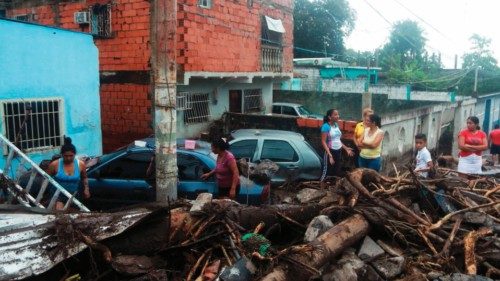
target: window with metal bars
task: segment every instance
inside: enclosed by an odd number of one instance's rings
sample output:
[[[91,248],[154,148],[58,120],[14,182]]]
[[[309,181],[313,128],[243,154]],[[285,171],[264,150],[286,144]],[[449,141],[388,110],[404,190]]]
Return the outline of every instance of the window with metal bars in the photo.
[[[244,113],[260,112],[262,108],[262,93],[261,89],[247,89],[249,90],[244,90],[244,98],[243,103],[244,107]]]
[[[113,34],[112,35],[111,20],[111,4],[99,5],[101,4],[97,4],[89,8],[90,20],[90,33],[97,37],[104,38],[111,38]]]
[[[210,0],[198,0],[198,6],[202,7],[203,8],[211,8],[212,4],[212,1]]]
[[[209,93],[189,93],[185,95],[187,99],[186,104],[187,105],[184,111],[184,121],[186,124],[201,123],[209,121],[210,114],[210,110],[209,105],[210,97]]]
[[[35,15],[33,14],[25,14],[21,15],[15,15],[14,18],[15,20],[27,22],[35,22]],[[2,17],[1,14],[0,17]]]
[[[41,99],[39,100],[27,100],[5,101],[0,101],[0,111],[4,125],[3,130],[4,135],[12,142],[22,150],[28,150],[49,149],[61,146],[64,134],[63,124],[62,99]]]

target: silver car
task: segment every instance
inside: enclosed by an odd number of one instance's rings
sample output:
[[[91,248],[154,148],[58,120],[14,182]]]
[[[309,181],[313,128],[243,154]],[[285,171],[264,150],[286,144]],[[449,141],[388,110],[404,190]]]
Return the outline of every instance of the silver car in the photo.
[[[277,114],[291,116],[306,118],[324,119],[322,115],[316,114],[313,113],[303,105],[294,103],[290,103],[280,102],[278,103],[273,103],[272,106],[272,114]]]
[[[280,184],[288,180],[319,180],[322,170],[321,161],[319,156],[301,134],[288,131],[260,129],[241,129],[232,132],[231,135],[233,139],[230,143],[230,150],[237,159],[245,158],[250,160],[251,162],[258,163],[262,160],[268,159],[274,162],[280,167],[272,179],[273,184]]]

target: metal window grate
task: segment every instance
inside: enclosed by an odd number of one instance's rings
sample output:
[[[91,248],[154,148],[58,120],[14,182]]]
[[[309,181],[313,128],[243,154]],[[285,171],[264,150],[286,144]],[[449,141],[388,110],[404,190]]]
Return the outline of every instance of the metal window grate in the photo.
[[[247,89],[249,90],[244,90],[244,102],[243,100],[244,106],[244,113],[256,112],[260,112],[262,108],[262,93],[261,89]]]
[[[209,121],[210,113],[209,104],[210,98],[209,93],[186,93],[187,103],[186,101],[187,108],[184,112],[184,120],[185,124],[200,123]]]
[[[19,148],[27,151],[31,150],[46,149],[57,147],[61,145],[64,134],[62,119],[62,99],[42,99],[40,100],[29,100],[7,101],[1,101],[0,112],[2,116],[4,135]]]
[[[97,4],[89,8],[90,20],[90,31],[93,35],[104,38],[108,38],[112,37],[111,18],[111,4],[101,5]]]
[[[185,92],[179,92],[177,93],[176,106],[176,110],[181,111],[188,110],[190,105],[189,103],[188,105],[188,97],[189,93]]]
[[[25,14],[21,15],[15,15],[14,18],[15,20],[29,22],[35,22],[35,15],[33,14]]]
[[[212,2],[211,0],[198,0],[198,6],[205,8],[211,8]]]

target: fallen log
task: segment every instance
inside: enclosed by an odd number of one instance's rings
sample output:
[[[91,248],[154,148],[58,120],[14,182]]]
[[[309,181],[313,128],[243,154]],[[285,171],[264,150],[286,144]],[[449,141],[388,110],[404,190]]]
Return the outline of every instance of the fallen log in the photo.
[[[488,228],[482,228],[476,231],[472,231],[466,234],[463,240],[464,244],[464,252],[465,266],[467,274],[473,275],[477,275],[477,267],[475,250],[476,246],[476,242],[478,238],[488,235],[492,234],[492,230]]]
[[[356,214],[341,222],[330,229],[309,244],[312,249],[308,251],[299,254],[295,253],[286,256],[289,258],[298,261],[299,264],[303,264],[311,268],[317,269],[322,267],[333,258],[339,255],[347,248],[351,246],[361,239],[366,236],[369,230],[369,223],[362,215]],[[301,266],[291,266],[283,260],[275,269],[261,280],[266,281],[297,280],[309,280],[313,275],[312,270],[301,270]]]

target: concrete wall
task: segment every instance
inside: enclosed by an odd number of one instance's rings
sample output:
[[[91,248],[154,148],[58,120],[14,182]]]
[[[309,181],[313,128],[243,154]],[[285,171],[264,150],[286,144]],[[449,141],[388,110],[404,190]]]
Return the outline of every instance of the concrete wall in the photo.
[[[261,89],[262,95],[262,102],[264,109],[260,112],[263,114],[271,112],[271,107],[273,96],[272,88],[273,84],[272,79],[254,79],[254,83],[228,83],[221,80],[211,80],[195,79],[187,86],[178,86],[178,92],[199,93],[210,93],[210,117],[208,122],[189,124],[185,124],[184,119],[184,111],[177,111],[177,138],[198,138],[201,132],[208,132],[209,126],[213,121],[221,118],[224,112],[229,111],[229,90]]]
[[[489,132],[493,129],[495,124],[499,124],[500,120],[500,93],[493,94],[484,96],[478,98],[475,107],[474,113],[473,115],[477,116],[480,120],[480,125],[483,131]],[[485,118],[487,109],[486,105],[489,100],[490,105],[489,118],[489,122],[485,123]]]
[[[0,100],[12,100],[42,98],[61,98],[63,102],[63,125],[66,135],[72,138],[79,154],[98,155],[102,153],[101,121],[100,114],[98,52],[90,35],[36,25],[5,20],[0,19]],[[29,153],[35,162],[51,157],[54,153],[58,153],[59,146],[55,148]],[[3,116],[0,125],[0,132],[5,133]],[[1,157],[0,162],[0,167],[5,158]]]
[[[399,164],[407,164],[414,154],[414,136],[418,133],[424,133],[427,137],[427,148],[431,150],[438,148],[438,144],[444,128],[454,123],[461,111],[468,111],[472,109],[474,104],[472,99],[472,102],[464,103],[453,103],[434,105],[413,109],[382,116],[382,128],[385,132],[385,135],[382,150],[383,162],[383,166],[386,170],[391,169],[392,162]],[[452,146],[456,147],[455,141]]]

